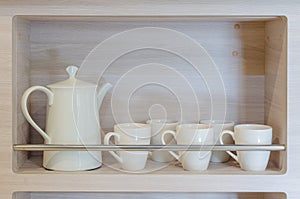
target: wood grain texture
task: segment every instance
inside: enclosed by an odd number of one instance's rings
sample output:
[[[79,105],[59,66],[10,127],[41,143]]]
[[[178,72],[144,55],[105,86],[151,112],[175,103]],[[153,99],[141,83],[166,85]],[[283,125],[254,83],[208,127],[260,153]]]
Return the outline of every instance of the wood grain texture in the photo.
[[[30,84],[30,79],[24,77],[29,76],[30,72],[30,51],[27,49],[30,48],[30,24],[28,21],[21,18],[17,18],[14,22],[14,47],[16,50],[14,62],[15,65],[13,79],[14,88],[13,90],[15,98],[14,97],[15,108],[14,110],[18,113],[13,115],[16,122],[18,121],[13,130],[14,131],[13,138],[15,143],[28,143],[30,139],[30,126],[27,121],[24,117],[21,111],[21,106],[19,106],[20,100],[21,102],[22,95],[29,86]],[[16,169],[21,166],[24,161],[28,158],[28,152],[14,152],[17,157],[14,163],[15,170]]]
[[[134,28],[147,27],[151,26],[172,29],[190,36],[206,49],[215,62],[220,71],[224,82],[228,100],[226,118],[237,123],[264,123],[264,22],[241,22],[241,30],[235,30],[234,25],[240,22],[223,22],[189,21],[178,19],[169,19],[151,22],[152,18],[142,21],[140,19],[124,21],[121,17],[120,20],[94,21],[81,22],[71,21],[32,21],[31,26],[31,72],[30,79],[31,85],[46,85],[66,78],[65,67],[70,64],[81,65],[88,53],[99,43],[117,33]],[[211,108],[209,94],[204,81],[194,68],[179,57],[167,52],[156,50],[139,50],[121,57],[110,66],[104,74],[104,78],[115,86],[120,77],[134,67],[147,63],[160,63],[172,68],[186,77],[192,86],[188,89],[196,92],[197,100],[199,104],[200,118],[191,113],[188,117],[182,119],[186,122],[197,122],[201,119],[210,118]],[[169,78],[168,87],[178,92],[173,94],[165,88],[157,85],[148,85],[136,91],[131,98],[129,107],[132,118],[136,121],[146,121],[149,117],[149,108],[155,104],[160,104],[165,107],[168,117],[176,119],[180,117],[180,105],[186,108],[185,112],[193,113],[196,107],[188,104],[194,105],[192,96],[182,96],[183,91],[188,88],[178,80],[178,77],[167,74],[168,70],[165,70],[165,77]],[[33,116],[38,123],[44,126],[45,116],[45,96],[36,94],[32,99],[31,105]],[[111,90],[104,102],[100,114],[102,128],[111,128],[116,123],[111,112]],[[94,60],[94,64],[90,70],[95,72],[101,65],[101,60]],[[94,76],[81,74],[88,81],[93,81]],[[32,143],[40,143],[36,134],[32,138]],[[157,77],[158,73],[154,71],[146,76]],[[234,50],[239,52],[238,56],[231,56]],[[154,116],[159,117],[160,111],[154,111]],[[63,32],[59,31],[61,27],[64,27]],[[125,119],[125,115],[118,117]],[[117,85],[120,87],[127,86],[125,85]],[[178,102],[178,96],[182,101]]]
[[[296,57],[299,57],[300,49],[299,47],[300,43],[299,36],[298,32],[300,31],[299,26],[296,26],[299,17],[297,14],[292,16],[288,17],[288,66],[287,77],[288,81],[288,91],[287,105],[288,109],[287,114],[287,130],[287,144],[289,147],[287,157],[287,166],[288,164],[287,172],[288,176],[293,176],[290,180],[290,186],[291,190],[296,190],[297,185],[300,180],[300,172],[296,171],[296,168],[300,168],[300,163],[299,158],[297,153],[300,149],[298,133],[297,132],[300,127],[300,123],[296,121],[298,121],[300,117],[300,102],[299,98],[300,94],[299,85],[300,85],[299,72],[299,59]],[[300,194],[296,191],[289,191],[288,194],[288,198],[298,198]]]
[[[142,197],[146,199],[155,198],[163,198],[167,199],[178,198],[184,198],[188,199],[199,198],[225,199],[266,199],[266,196],[269,195],[273,197],[273,199],[286,199],[285,195],[281,193],[127,193],[122,193],[31,193],[30,199],[41,199],[39,198],[47,199],[79,199],[84,198],[89,199],[93,198],[94,199],[99,199],[112,198],[112,199],[124,197],[136,198],[140,198]],[[16,199],[24,199],[20,197],[16,197]]]
[[[264,193],[264,199],[282,199],[287,198],[287,197],[286,193]]]
[[[16,192],[12,194],[12,198],[15,199],[31,199],[32,198],[32,194],[29,192]]]
[[[218,66],[224,81],[228,99],[228,110],[227,117],[239,123],[265,123],[265,113],[265,83],[265,24],[270,22],[252,21],[248,22],[230,21],[205,21],[201,20],[185,21],[176,20],[148,22],[139,20],[119,21],[115,19],[111,21],[100,20],[84,21],[44,20],[36,20],[30,21],[30,72],[28,77],[31,85],[45,85],[67,78],[63,75],[66,64],[75,64],[80,65],[85,56],[95,45],[111,35],[130,28],[143,27],[151,25],[175,29],[191,36],[206,48]],[[162,62],[173,67],[187,76],[196,90],[199,102],[204,104],[200,108],[208,118],[209,106],[205,103],[209,101],[208,94],[203,83],[188,65],[176,57],[164,52],[157,53],[150,50],[139,52],[135,55],[129,54],[112,64],[105,75],[105,79],[114,84],[118,78],[132,67],[147,62]],[[164,104],[169,108],[174,115],[176,105],[164,90],[155,86],[144,90],[133,97],[134,101],[133,112],[134,118],[144,121],[148,118],[147,109],[151,104],[155,104],[152,98],[159,99],[159,103]],[[243,172],[231,163],[227,165],[213,165],[207,172],[195,173],[193,175],[214,175],[245,174],[254,175],[255,173]],[[31,101],[31,111],[35,119],[44,127],[45,118],[45,98],[41,95],[35,94]],[[101,110],[103,120],[101,122],[104,128],[112,128],[114,122],[110,112],[110,96],[105,99],[104,106]],[[40,167],[40,163],[27,161],[18,172],[34,175],[43,173],[51,174]],[[170,175],[174,173],[185,175],[184,171],[177,167],[169,167],[161,171],[154,171],[161,165],[154,165],[150,163],[151,175]],[[93,173],[103,175],[118,174],[118,171],[103,167]],[[263,175],[279,174],[280,167],[270,167]],[[36,143],[43,142],[33,133],[31,142]],[[93,76],[84,74],[81,76],[87,80],[93,80]],[[99,67],[96,63],[102,60],[95,60],[95,65],[92,71]],[[232,48],[236,51],[238,56],[232,56]],[[198,118],[190,118],[190,122],[198,121]],[[166,77],[172,80],[173,76],[167,73]],[[189,103],[191,98],[187,96],[185,103]],[[240,29],[234,29],[235,25],[239,25]],[[149,76],[158,74],[153,71]],[[59,28],[64,26],[63,33]],[[174,84],[180,88],[181,84]],[[113,163],[108,163],[113,165],[117,166]]]
[[[273,143],[286,143],[287,137],[287,52],[282,49],[287,49],[287,39],[286,18],[282,18],[281,20],[266,22],[266,26],[265,30],[266,34],[266,47],[265,72],[266,76],[265,81],[265,122],[273,127]],[[286,169],[286,152],[273,152],[271,158],[278,164],[280,168]]]
[[[299,88],[300,82],[299,76],[300,72],[298,56],[300,52],[299,25],[300,13],[298,9],[300,2],[296,1],[283,2],[279,0],[271,1],[195,1],[183,2],[163,1],[159,3],[147,1],[110,2],[106,1],[89,2],[77,1],[73,2],[65,1],[60,5],[55,1],[48,2],[32,1],[22,2],[18,1],[2,3],[1,7],[0,30],[1,38],[0,54],[1,59],[0,63],[1,75],[5,72],[0,87],[1,94],[0,115],[2,120],[1,125],[1,154],[0,158],[1,174],[1,198],[11,198],[12,191],[34,191],[41,192],[45,191],[66,192],[74,191],[91,192],[105,192],[109,191],[116,192],[170,192],[225,192],[286,192],[288,198],[299,198],[298,186],[300,178],[299,146],[300,138],[298,133],[300,113],[300,92]],[[198,15],[225,15],[229,16],[240,15],[276,15],[285,15],[288,19],[288,46],[287,84],[288,90],[287,107],[287,173],[283,175],[256,175],[250,176],[236,175],[158,175],[154,174],[148,175],[128,175],[121,173],[117,175],[92,175],[68,173],[30,174],[13,174],[11,166],[11,150],[12,124],[11,117],[12,103],[11,74],[12,70],[11,27],[13,15],[69,15],[126,16],[133,15],[138,16],[161,15],[168,16],[173,15],[177,16]],[[190,183],[192,182],[207,182],[205,183]]]
[[[11,17],[1,17],[0,20],[0,61],[0,69],[1,73],[0,84],[0,116],[1,120],[0,125],[1,132],[0,157],[0,167],[3,169],[0,169],[0,175],[6,174],[10,173],[11,169],[12,157],[11,151],[12,137],[12,80],[12,43],[11,45],[12,37],[12,21]]]
[[[126,18],[93,18],[83,22],[68,18],[48,18],[42,17],[39,21],[37,17],[33,17],[34,21],[29,21],[31,30],[30,41],[30,85],[46,85],[66,78],[65,67],[69,64],[75,64],[80,65],[90,50],[94,48],[96,44],[119,32],[133,28],[154,26],[174,29],[194,38],[204,47],[213,58],[223,77],[228,100],[226,118],[237,123],[264,123],[264,83],[264,22],[258,21],[241,22],[239,30],[234,29],[234,25],[238,24],[240,19],[225,21],[220,18],[216,21],[211,21],[207,18],[198,20],[194,17],[190,22],[187,18],[182,19],[177,17],[162,19],[153,18],[154,24],[152,18],[142,19],[132,17],[130,20]],[[166,64],[186,76],[196,94],[202,120],[210,117],[211,108],[209,94],[205,84],[200,75],[195,74],[195,69],[180,58],[169,53],[155,50],[141,50],[124,56],[113,63],[104,75],[105,79],[115,85],[119,78],[134,66],[149,62]],[[143,122],[149,118],[149,110],[153,104],[160,104],[164,106],[169,118],[180,118],[180,111],[179,105],[186,107],[184,111],[190,113],[195,110],[195,106],[190,106],[192,97],[182,96],[182,102],[178,103],[176,96],[163,87],[151,85],[140,89],[132,96],[129,107],[132,118],[136,121]],[[43,94],[33,93],[31,100],[31,112],[35,121],[44,128],[45,122],[46,99]],[[101,123],[103,128],[111,130],[115,122],[111,108],[111,98],[107,95],[101,110]],[[175,87],[179,93],[187,88],[176,79],[167,74],[170,81],[169,87]],[[43,139],[31,128],[31,143],[42,143]],[[198,122],[200,118],[189,113],[189,118],[184,118],[185,122]],[[95,60],[95,64],[91,70],[96,70],[102,60]],[[150,115],[158,115],[161,111],[154,108]],[[83,75],[87,81],[93,80],[94,76]],[[232,50],[236,50],[240,53],[237,57],[232,56]],[[147,75],[157,76],[157,71]],[[18,92],[18,96],[22,95],[22,90]],[[18,110],[18,114],[22,117],[22,113]],[[60,27],[64,27],[62,33]],[[213,28],[214,34],[210,33]],[[34,152],[33,155],[41,153]],[[33,18],[25,17],[29,20]]]
[[[276,164],[269,163],[267,170],[263,172],[245,171],[241,170],[237,162],[233,161],[229,161],[225,163],[210,163],[208,170],[204,171],[187,171],[183,170],[182,165],[177,161],[169,163],[163,163],[152,161],[150,156],[147,161],[145,169],[138,171],[133,173],[139,174],[152,175],[150,174],[160,175],[158,174],[167,175],[171,175],[173,174],[182,175],[186,174],[191,175],[280,175],[280,170]],[[99,169],[88,171],[81,171],[76,173],[79,174],[100,175],[106,174],[117,175],[121,173],[127,173],[127,171],[123,170],[118,162],[107,152],[103,152],[103,166]],[[17,172],[17,173],[22,174],[50,174],[56,172],[45,170],[42,166],[42,156],[33,156],[27,160]]]
[[[300,5],[298,1],[291,1],[287,4],[285,4],[280,0],[272,0],[272,6],[270,6],[270,2],[251,2],[235,0],[224,1],[216,0],[215,1],[201,0],[179,1],[175,3],[169,0],[165,0],[158,2],[143,0],[145,1],[132,0],[124,2],[112,2],[108,0],[91,1],[93,0],[85,1],[80,0],[72,1],[62,1],[58,0],[45,2],[40,0],[19,1],[2,1],[1,10],[1,16],[10,15],[10,16],[17,15],[81,15],[114,16],[191,16],[207,15],[220,16],[241,16],[257,15],[262,16],[291,15],[298,12],[296,9],[289,10],[292,8],[296,8]]]

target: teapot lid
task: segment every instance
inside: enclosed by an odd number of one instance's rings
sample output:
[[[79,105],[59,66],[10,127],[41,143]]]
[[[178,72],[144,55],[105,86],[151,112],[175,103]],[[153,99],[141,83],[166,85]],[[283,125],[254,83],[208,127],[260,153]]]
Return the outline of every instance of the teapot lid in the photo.
[[[98,85],[94,84],[93,84],[86,82],[80,80],[75,78],[75,76],[78,70],[78,67],[74,66],[68,66],[66,69],[67,72],[69,76],[70,77],[66,80],[52,84],[46,86],[50,88],[74,88],[74,87],[78,88],[95,87]]]

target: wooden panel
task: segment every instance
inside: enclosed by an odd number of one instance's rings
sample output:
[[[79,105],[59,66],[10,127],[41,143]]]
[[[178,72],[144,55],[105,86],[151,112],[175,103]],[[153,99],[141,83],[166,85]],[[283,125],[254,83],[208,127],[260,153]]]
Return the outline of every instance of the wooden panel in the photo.
[[[299,1],[284,2],[280,0],[264,1],[188,1],[175,2],[163,0],[158,3],[153,1],[135,1],[117,2],[99,1],[95,2],[71,1],[65,1],[61,4],[56,1],[47,2],[35,1],[2,1],[0,16],[10,15],[10,17],[2,17],[0,21],[1,27],[0,32],[1,36],[0,52],[5,52],[1,56],[0,66],[1,82],[0,88],[1,94],[0,114],[1,118],[1,154],[0,158],[1,172],[1,198],[11,198],[11,191],[75,191],[122,191],[169,191],[196,192],[203,191],[207,192],[242,191],[286,191],[288,198],[300,198],[298,189],[300,176],[299,167],[299,133],[298,135],[300,113],[299,88],[300,81],[299,54],[300,41],[299,36]],[[12,128],[11,113],[12,105],[11,88],[11,51],[11,17],[18,14],[30,15],[34,14],[47,15],[113,15],[117,16],[140,15],[154,15],[158,16],[167,15],[185,16],[190,15],[225,15],[229,16],[240,15],[286,15],[288,19],[288,68],[288,106],[287,119],[288,149],[287,153],[288,159],[288,166],[286,175],[257,176],[211,175],[141,175],[95,175],[55,173],[41,175],[37,174],[18,175],[11,172],[11,140]]]
[[[287,143],[287,75],[287,52],[283,49],[287,49],[287,39],[286,18],[282,18],[281,20],[266,22],[266,30],[265,28],[266,36],[266,48],[265,71],[266,75],[265,82],[265,122],[273,127],[273,143]],[[271,158],[278,164],[280,168],[286,169],[286,152],[272,152]]]
[[[104,21],[144,21],[151,17],[151,21],[178,21],[178,15],[168,16],[169,15],[151,16],[144,15],[136,16],[132,15],[126,16],[107,16],[107,15],[99,17],[95,16],[87,16],[89,15],[82,16],[78,16],[74,15],[70,16],[52,15],[23,15],[22,18],[33,21],[74,21],[79,22]],[[218,22],[223,21],[234,22],[238,21],[243,22],[251,21],[249,22],[258,21],[264,21],[262,22],[276,20],[278,16],[251,16],[247,16],[243,15],[239,16],[221,16],[217,15],[211,16],[203,16],[199,17],[199,15],[194,16],[190,15],[180,16],[180,21],[193,21]]]
[[[24,117],[21,111],[20,102],[22,97],[22,93],[29,87],[30,83],[30,79],[28,78],[30,70],[30,51],[27,49],[30,49],[30,22],[21,18],[17,18],[14,22],[14,47],[15,51],[14,54],[15,58],[14,79],[15,84],[14,87],[14,96],[16,96],[15,100],[15,109],[16,111],[14,117],[17,119],[18,123],[14,128],[14,143],[28,143],[30,139],[29,134],[30,129],[29,125],[27,121]],[[16,169],[21,166],[28,157],[28,152],[16,152],[17,157],[17,161],[14,166]]]
[[[13,193],[13,197],[11,198],[16,199],[32,199],[32,194],[29,192],[15,192],[17,193]]]
[[[190,199],[199,198],[222,199],[265,199],[265,193],[31,193],[31,199],[42,199],[40,198],[47,199],[80,199],[84,198],[89,199],[103,199],[108,198],[115,199],[125,197],[129,197],[134,199],[143,197],[141,198],[150,199],[154,198],[177,199],[183,198]],[[273,193],[274,199],[285,199],[282,194],[278,193]],[[21,199],[20,197],[15,199]]]
[[[65,79],[64,70],[65,66],[71,64],[80,65],[86,55],[97,44],[113,34],[129,28],[141,27],[153,25],[174,29],[182,32],[194,38],[205,47],[218,66],[224,82],[228,100],[228,110],[227,117],[238,122],[264,123],[264,105],[265,86],[264,81],[265,65],[265,22],[257,21],[252,22],[212,21],[181,21],[157,21],[153,22],[143,21],[86,21],[82,22],[72,21],[31,21],[30,26],[30,72],[28,76],[31,85],[44,85]],[[209,117],[209,99],[207,90],[202,80],[187,63],[172,54],[160,51],[156,52],[152,50],[142,50],[137,52],[127,54],[112,64],[103,77],[108,81],[116,84],[119,77],[134,66],[144,63],[156,62],[171,66],[188,77],[193,87],[197,92],[197,96],[202,112],[201,117],[205,118]],[[133,114],[133,118],[142,121],[148,118],[148,108],[158,100],[160,104],[165,104],[170,115],[176,117],[176,99],[170,97],[170,93],[157,86],[143,88],[134,94],[132,98],[133,104],[130,108]],[[45,115],[45,97],[36,93],[31,97],[31,112],[40,125],[44,127]],[[212,176],[222,174],[251,174],[240,170],[236,165],[228,164],[215,164],[206,172],[188,174]],[[110,103],[111,97],[107,96],[101,111],[102,127],[110,129],[114,123],[110,110]],[[42,169],[39,163],[28,161],[19,172],[32,176],[40,174],[53,174],[53,172]],[[176,166],[154,172],[150,176],[158,176],[163,175],[167,179],[175,173],[187,177],[186,172]],[[91,172],[95,174],[108,175],[120,173],[107,167]],[[277,167],[270,165],[269,169],[261,174],[280,174]],[[174,85],[182,90],[186,88],[176,82],[172,75],[166,75]],[[37,134],[32,134],[31,142],[43,142]],[[93,75],[83,75],[83,79],[93,82]],[[95,59],[93,70],[98,68],[97,63],[102,61]],[[197,122],[200,118],[190,117],[188,121]],[[76,176],[80,178],[91,173],[83,172]],[[190,96],[185,96],[185,103],[190,103]],[[151,186],[158,190],[158,185],[152,184]],[[149,75],[157,75],[154,70]],[[159,190],[164,190],[164,186],[159,186]],[[193,185],[187,185],[191,191]],[[33,183],[34,179],[27,178]]]
[[[234,16],[238,15],[249,16],[255,15],[262,16],[269,16],[289,14],[297,12],[298,1],[291,1],[287,4],[283,4],[281,0],[275,0],[263,2],[258,1],[257,3],[237,0],[221,1],[194,0],[174,2],[170,0],[162,0],[160,3],[149,1],[130,0],[125,2],[121,1],[117,1],[113,2],[106,0],[93,1],[93,0],[86,1],[78,0],[70,2],[71,1],[58,1],[60,0],[46,2],[39,0],[22,1],[18,0],[19,1],[2,1],[1,6],[2,10],[1,15],[60,15],[72,15],[119,16],[176,16],[197,16],[202,15],[225,16],[223,15]]]
[[[300,128],[300,123],[298,122],[300,117],[300,88],[299,90],[300,80],[299,76],[300,72],[300,63],[299,59],[300,47],[300,36],[299,38],[300,27],[297,25],[300,18],[300,14],[296,14],[298,15],[288,17],[288,75],[288,97],[287,101],[288,107],[288,113],[287,117],[288,121],[287,144],[289,146],[287,155],[288,159],[287,162],[288,166],[287,171],[289,177],[289,181],[288,183],[291,188],[288,194],[288,198],[295,198],[295,199],[300,197],[300,193],[297,189],[300,178],[300,173],[298,169],[300,166],[299,156],[298,151],[300,151],[300,147],[299,143],[300,141],[300,137],[298,131]]]
[[[277,165],[270,162],[266,171],[262,172],[247,171],[241,170],[238,163],[234,161],[229,161],[225,163],[210,163],[207,171],[185,171],[182,166],[179,162],[163,163],[157,162],[152,161],[150,156],[146,164],[145,169],[138,171],[133,172],[133,173],[149,175],[149,174],[162,175],[186,175],[184,174],[191,175],[249,175],[281,175],[280,170]],[[103,152],[103,166],[99,169],[88,171],[83,171],[77,172],[77,174],[98,175],[103,175],[107,174],[116,175],[124,173],[128,173],[128,171],[121,169],[120,164],[107,152]],[[42,166],[42,157],[37,156],[33,156],[24,163],[24,165],[16,173],[23,174],[52,174],[57,172],[45,170]]]
[[[238,29],[234,29],[236,22],[209,22],[195,19],[191,21],[177,19],[155,20],[151,22],[152,17],[146,20],[132,19],[127,21],[123,19],[104,20],[100,18],[98,22],[94,20],[81,22],[73,21],[40,21],[36,20],[31,22],[31,50],[30,59],[31,71],[30,81],[31,85],[46,85],[66,78],[65,67],[71,64],[80,65],[86,56],[97,44],[113,35],[128,29],[153,26],[167,28],[182,32],[199,42],[208,52],[212,57],[220,71],[224,82],[227,95],[227,119],[236,121],[238,123],[264,123],[264,22],[257,21],[253,22],[241,22]],[[187,122],[197,122],[201,119],[210,118],[210,101],[209,94],[204,81],[195,71],[192,66],[179,57],[167,52],[155,50],[140,50],[123,56],[113,63],[104,74],[104,78],[115,85],[118,79],[130,69],[141,64],[150,63],[160,63],[171,67],[178,71],[188,79],[196,93],[200,111],[200,118],[192,114],[183,119]],[[149,108],[154,104],[160,104],[164,106],[170,118],[180,118],[180,109],[176,97],[165,88],[156,85],[151,85],[139,89],[132,97],[129,108],[133,119],[137,121],[146,121],[149,117]],[[45,96],[33,93],[31,110],[35,120],[43,127],[45,119]],[[111,110],[111,90],[104,102],[101,112],[101,123],[103,128],[110,130],[115,122]],[[195,106],[187,106],[191,104],[192,96],[181,96],[182,100],[181,105],[187,108],[186,112],[193,112]],[[169,86],[177,89],[179,93],[187,88],[168,74],[170,81]],[[39,134],[33,133],[31,143],[42,143]],[[94,60],[95,64],[91,71],[101,67],[101,60]],[[87,81],[93,81],[93,76],[83,76]],[[232,55],[233,50],[237,52],[237,56]],[[158,76],[154,71],[149,75]],[[161,113],[158,109],[155,117]]]
[[[12,38],[12,25],[11,27],[12,22],[11,18],[7,17],[0,17],[0,62],[0,116],[1,120],[0,125],[0,138],[1,142],[0,147],[0,176],[11,171],[11,165],[12,159],[11,155],[11,151],[12,121],[12,77],[12,46],[11,42]]]
[[[286,199],[287,197],[285,193],[264,193],[264,199]]]

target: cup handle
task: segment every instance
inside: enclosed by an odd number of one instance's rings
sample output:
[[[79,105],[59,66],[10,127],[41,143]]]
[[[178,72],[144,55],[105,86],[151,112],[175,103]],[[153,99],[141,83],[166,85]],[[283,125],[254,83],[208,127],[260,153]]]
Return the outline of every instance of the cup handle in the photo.
[[[224,145],[223,138],[223,137],[225,134],[229,134],[233,139],[234,140],[235,140],[234,133],[232,131],[228,130],[223,130],[225,131],[222,131],[220,138],[220,142],[223,146]],[[226,151],[226,153],[227,153],[238,162],[239,162],[237,156],[230,151]]]
[[[38,90],[44,92],[48,97],[48,104],[50,107],[53,103],[54,94],[48,89],[46,87],[40,86],[32,86],[25,91],[22,97],[21,104],[21,108],[24,115],[27,120],[32,126],[44,139],[48,145],[51,141],[51,139],[47,134],[47,133],[40,128],[33,120],[30,115],[28,111],[27,103],[29,95],[34,91]]]
[[[118,142],[120,139],[120,135],[114,132],[110,132],[106,134],[104,138],[104,144],[106,145],[110,145],[109,140],[110,142],[110,138],[113,136]],[[123,162],[122,158],[113,151],[109,151],[109,152],[117,161],[121,163]]]
[[[163,133],[161,137],[161,141],[163,145],[167,145],[164,138],[165,138],[165,135],[170,134],[174,137],[175,137],[175,132],[171,130],[168,130],[164,132]],[[179,155],[172,151],[170,151],[168,152],[178,160],[179,159]]]

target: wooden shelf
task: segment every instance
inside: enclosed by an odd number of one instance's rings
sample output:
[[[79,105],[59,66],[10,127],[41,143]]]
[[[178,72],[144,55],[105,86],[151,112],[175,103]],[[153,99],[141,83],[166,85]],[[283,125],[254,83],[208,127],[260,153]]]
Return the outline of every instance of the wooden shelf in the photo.
[[[27,15],[25,16],[18,16],[27,20],[38,21],[74,21],[76,22],[81,21],[91,22],[96,21],[107,21],[105,20],[114,21],[142,21],[151,19],[151,21],[206,21],[219,22],[230,21],[234,22],[239,21],[239,22],[260,21],[268,21],[275,20],[281,17],[273,15],[267,16],[216,16],[200,16],[202,17],[194,16],[175,16],[177,15],[171,16],[97,16],[99,17],[92,16],[94,17],[86,16],[43,16]]]
[[[134,173],[130,173],[120,170],[120,165],[106,151],[102,152],[104,164],[101,168],[89,171],[67,172],[49,171],[42,167],[42,153],[28,148],[21,151],[10,151],[5,164],[11,166],[7,179],[12,182],[8,188],[10,196],[15,191],[21,191],[13,197],[17,199],[55,198],[87,198],[104,197],[103,192],[123,193],[119,197],[126,197],[126,192],[196,192],[195,198],[206,196],[202,192],[214,193],[206,197],[211,199],[229,197],[244,198],[286,198],[285,190],[296,190],[287,177],[292,171],[288,166],[295,158],[289,152],[295,150],[295,144],[288,143],[289,127],[287,104],[289,84],[286,78],[288,70],[287,63],[287,19],[279,13],[270,15],[272,9],[262,16],[259,11],[238,10],[234,13],[225,11],[223,5],[219,16],[214,16],[217,12],[210,13],[204,9],[200,13],[208,13],[208,16],[199,16],[200,6],[190,18],[188,11],[177,16],[176,10],[167,17],[157,15],[149,16],[144,12],[142,17],[136,12],[132,18],[130,13],[125,16],[120,13],[114,16],[84,16],[70,13],[64,17],[63,12],[57,11],[57,14],[46,12],[45,17],[24,12],[28,16],[15,16],[5,29],[9,29],[13,22],[13,31],[8,31],[8,35],[13,37],[14,42],[9,52],[13,51],[13,64],[10,65],[13,76],[11,81],[13,85],[8,87],[6,93],[12,93],[13,102],[8,106],[12,111],[13,121],[9,125],[3,136],[9,138],[8,147],[11,150],[14,143],[21,147],[29,147],[27,143],[44,143],[39,135],[32,131],[22,114],[19,104],[24,90],[33,85],[45,85],[62,80],[66,64],[81,64],[85,57],[95,45],[120,32],[141,27],[162,27],[176,30],[189,36],[202,45],[214,60],[222,76],[228,99],[226,117],[238,123],[263,123],[273,126],[273,143],[287,145],[289,150],[272,151],[267,171],[259,172],[242,171],[235,160],[224,163],[210,163],[208,170],[199,172],[184,171],[178,162],[167,164],[155,162],[149,159],[145,169]],[[130,53],[116,61],[105,75],[107,81],[114,84],[123,73],[135,66],[147,62],[160,63],[171,66],[176,70],[184,74],[194,87],[202,118],[209,118],[210,110],[207,87],[188,63],[169,53],[148,51]],[[154,86],[137,92],[133,100],[134,107],[131,111],[134,119],[145,121],[150,117],[147,111],[150,105],[157,103],[154,99],[160,99],[159,103],[165,105],[168,116],[176,117],[179,113],[177,101],[164,89]],[[29,103],[34,120],[44,129],[45,125],[46,98],[39,93],[35,93]],[[100,111],[101,129],[111,129],[115,122],[111,112],[111,92],[105,99]],[[177,90],[183,91],[187,88],[177,82],[176,77],[165,75]],[[196,106],[190,106],[190,95],[183,95],[188,110],[194,110]],[[95,70],[104,65],[99,58],[91,68]],[[188,113],[187,121],[194,122],[199,119]],[[83,75],[83,80],[91,81],[93,74]],[[67,194],[74,191],[79,193],[84,192],[92,195],[76,194]],[[251,193],[240,196],[244,192],[260,192],[256,195]],[[174,198],[186,198],[186,194]],[[154,71],[146,75],[156,75]],[[8,158],[12,152],[13,158]],[[11,132],[13,137],[11,144]],[[243,14],[252,13],[248,16]],[[289,138],[292,142],[297,141]],[[91,193],[97,191],[102,193]],[[219,192],[216,197],[215,192]]]
[[[97,198],[98,199],[103,199],[108,198],[113,199],[117,199],[125,197],[136,199],[142,198],[146,199],[161,198],[171,198],[175,199],[186,198],[192,199],[193,198],[207,198],[220,199],[224,199],[224,197],[228,199],[233,199],[237,198],[242,199],[275,199],[273,198],[280,199],[286,199],[286,194],[281,192],[250,192],[227,192],[211,193],[213,192],[207,193],[184,193],[186,192],[173,193],[167,192],[163,193],[159,192],[155,192],[149,193],[150,192],[138,193],[127,192],[111,193],[106,193],[88,192],[90,193],[82,192],[18,192],[14,194],[16,199],[38,199],[42,198],[49,199],[72,199],[76,198],[93,199]]]
[[[193,171],[185,171],[177,161],[169,163],[161,163],[152,161],[149,157],[146,166],[144,170],[133,172],[128,172],[120,169],[120,165],[111,156],[108,152],[103,152],[103,164],[101,168],[96,169],[88,171],[65,172],[59,171],[53,171],[47,170],[42,167],[42,156],[34,156],[25,161],[25,162],[16,173],[27,174],[69,174],[95,174],[115,175],[122,173],[156,175],[195,175],[193,174],[202,175],[277,175],[282,174],[280,170],[273,164],[275,163],[270,162],[266,171],[259,172],[249,171],[245,171],[241,170],[237,162],[232,160],[225,163],[210,163],[208,170],[195,172]]]
[[[32,85],[44,85],[65,79],[64,72],[66,63],[81,64],[84,58],[96,44],[105,40],[113,34],[140,27],[154,26],[173,29],[188,35],[204,47],[214,61],[218,68],[227,94],[227,108],[226,117],[238,123],[264,123],[273,126],[273,143],[280,143],[286,145],[286,122],[279,117],[279,112],[285,112],[286,81],[282,81],[286,71],[286,62],[284,58],[286,47],[284,43],[286,36],[286,18],[282,16],[186,16],[170,16],[166,17],[152,16],[117,17],[59,16],[18,16],[14,18],[15,56],[16,60],[15,89],[15,109],[14,144],[21,144],[18,149],[23,147],[22,151],[15,151],[14,163],[15,171],[22,167],[27,160],[28,156],[35,155],[32,148],[25,143],[43,143],[41,137],[29,126],[20,109],[20,102],[23,92]],[[211,111],[210,106],[209,92],[206,84],[190,65],[171,53],[150,50],[130,53],[112,64],[103,76],[109,82],[115,85],[119,77],[136,65],[146,62],[160,63],[170,66],[187,78],[190,82],[195,92],[198,107],[201,111],[201,117],[209,117]],[[147,111],[151,105],[159,103],[165,106],[169,118],[179,118],[181,112],[178,108],[177,99],[164,88],[153,85],[139,90],[133,97],[130,109],[132,117],[141,121],[146,121],[149,116]],[[43,128],[45,127],[46,100],[42,94],[36,92],[28,102],[31,108],[30,113],[36,122]],[[101,129],[111,129],[115,123],[111,108],[112,93],[108,93],[103,102],[100,112]],[[185,121],[191,123],[199,122],[196,114],[191,114],[195,108],[189,95],[183,95],[181,101],[186,113]],[[280,147],[280,151],[272,152],[271,159],[279,169],[286,170],[286,151]],[[186,87],[178,83],[178,77],[162,72],[162,80],[167,76],[170,86],[180,93],[185,93]],[[102,59],[96,59],[97,64],[93,64],[90,71],[82,75],[83,80],[89,81],[93,80],[93,72],[106,65]],[[157,70],[152,70],[146,77],[157,78]],[[117,115],[122,119],[127,117],[127,110]],[[130,84],[123,84],[125,91]],[[282,94],[274,95],[275,89]],[[201,58],[191,52],[191,56]],[[209,68],[206,62],[200,63]],[[279,83],[275,82],[275,78],[280,79]],[[233,52],[237,52],[239,56],[235,56]],[[141,77],[146,74],[141,74],[136,77]],[[39,146],[35,150],[42,150]],[[184,47],[184,42],[179,44]],[[277,71],[276,77],[273,71]],[[214,78],[209,75],[208,79]],[[167,46],[172,47],[171,43]]]

